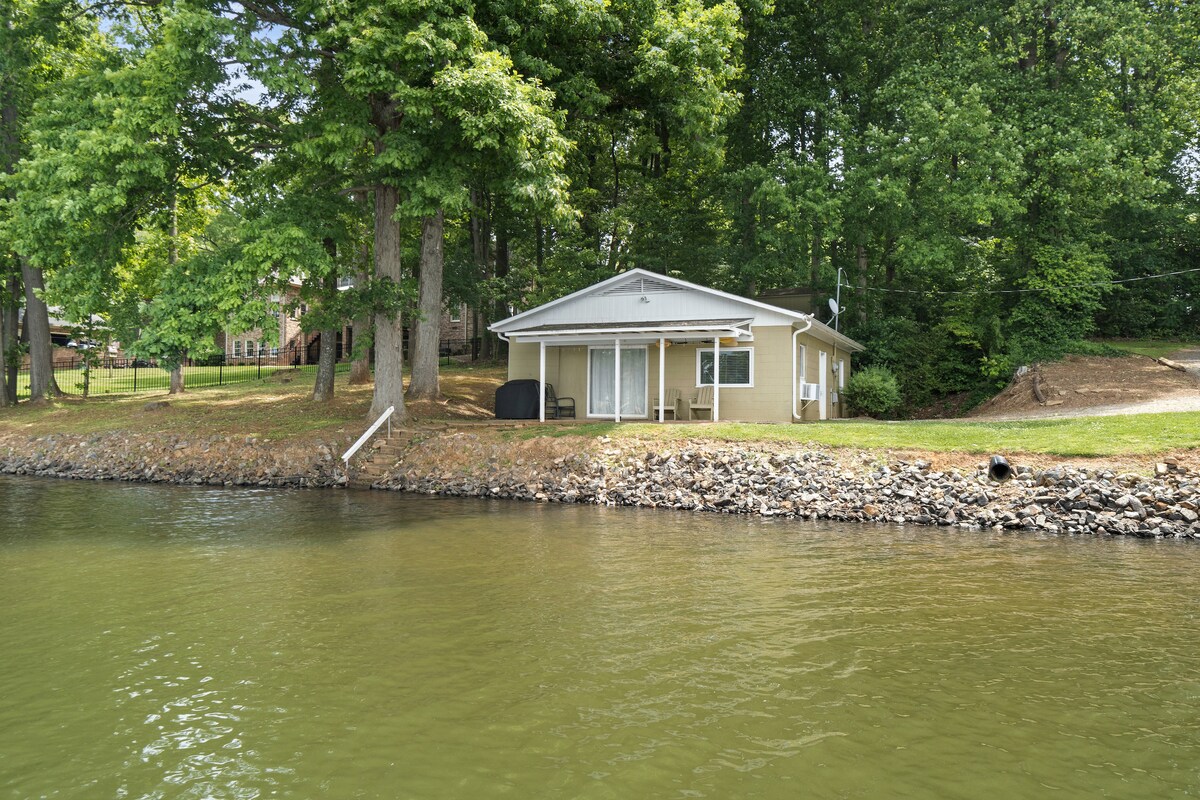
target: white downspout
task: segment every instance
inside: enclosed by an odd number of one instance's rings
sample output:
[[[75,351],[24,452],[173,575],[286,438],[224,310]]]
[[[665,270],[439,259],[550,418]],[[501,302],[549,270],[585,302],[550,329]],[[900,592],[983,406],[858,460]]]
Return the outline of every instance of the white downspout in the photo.
[[[841,414],[842,401],[839,382],[840,378],[840,368],[838,364],[837,354],[838,350],[836,344],[834,344],[832,358],[831,369],[836,369],[838,373],[838,377],[833,382],[831,392],[837,391],[839,395],[839,399],[838,406],[836,410],[838,416],[832,417],[835,419],[839,418]],[[830,416],[835,411],[831,402],[830,407]]]
[[[797,409],[798,392],[797,387],[797,381],[798,377],[797,370],[797,343],[799,335],[804,333],[812,326],[812,318],[810,315],[807,320],[804,328],[798,329],[793,333],[792,346],[792,413],[793,421],[802,421],[802,416]]]

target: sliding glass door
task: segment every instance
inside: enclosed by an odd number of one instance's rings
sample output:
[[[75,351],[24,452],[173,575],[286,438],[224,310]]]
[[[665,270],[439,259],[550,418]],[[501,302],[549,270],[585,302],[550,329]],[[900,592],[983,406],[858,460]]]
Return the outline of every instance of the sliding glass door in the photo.
[[[613,417],[616,397],[615,352],[613,347],[594,347],[589,349],[588,374],[588,415]],[[621,417],[646,417],[648,400],[647,385],[647,351],[646,347],[621,348]]]

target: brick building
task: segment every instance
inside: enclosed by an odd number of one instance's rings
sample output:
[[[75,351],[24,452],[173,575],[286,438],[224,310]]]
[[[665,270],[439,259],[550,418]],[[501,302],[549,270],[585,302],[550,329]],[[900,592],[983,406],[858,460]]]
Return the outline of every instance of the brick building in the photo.
[[[320,332],[303,332],[301,320],[308,308],[298,300],[302,279],[293,276],[284,292],[272,299],[278,308],[272,313],[278,327],[274,331],[278,344],[270,344],[262,328],[242,332],[222,331],[216,337],[217,348],[224,354],[226,363],[248,362],[259,357],[277,357],[282,353],[290,358],[296,366],[316,363],[319,357]],[[440,324],[441,353],[448,356],[469,355],[476,351],[472,342],[478,335],[479,326],[473,311],[464,304],[449,307],[443,312]],[[337,357],[339,361],[351,359],[353,344],[353,329],[346,325],[337,335]],[[339,281],[339,290],[353,286],[353,280],[344,278]],[[411,329],[406,326],[405,333],[406,342]]]
[[[79,327],[55,315],[62,312],[55,308],[49,308],[49,323],[52,348],[52,361],[56,363],[76,361],[82,357],[79,351],[81,345],[88,345],[74,332]],[[118,341],[102,345],[103,349],[102,359],[117,359],[125,356]],[[25,308],[19,308],[18,313],[18,337],[23,330]],[[29,368],[31,359],[26,352],[21,363],[21,368]],[[104,329],[103,322],[98,316],[93,318],[98,331]]]

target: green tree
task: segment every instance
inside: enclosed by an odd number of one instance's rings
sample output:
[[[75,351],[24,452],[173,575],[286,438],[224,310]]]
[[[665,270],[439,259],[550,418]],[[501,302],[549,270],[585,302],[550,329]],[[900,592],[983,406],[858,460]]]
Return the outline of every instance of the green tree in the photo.
[[[549,93],[517,72],[510,57],[495,46],[473,15],[473,7],[456,2],[417,3],[399,0],[387,3],[343,2],[321,7],[272,5],[237,11],[249,43],[269,28],[286,27],[287,33],[263,44],[271,55],[248,66],[283,106],[305,108],[301,124],[316,134],[295,145],[298,152],[320,162],[326,170],[341,173],[340,191],[371,191],[374,195],[374,271],[376,282],[402,283],[400,222],[421,224],[419,312],[414,328],[413,397],[437,396],[437,340],[442,301],[445,218],[466,208],[472,176],[485,170],[496,174],[506,192],[558,214],[566,208],[566,182],[561,173],[565,148]],[[394,405],[403,419],[401,317],[399,308],[378,309],[375,320],[376,380],[372,415]]]
[[[87,58],[89,38],[94,26],[89,19],[79,13],[74,3],[57,0],[3,0],[0,4],[0,174],[5,178],[0,196],[0,356],[4,365],[0,372],[0,405],[16,404],[16,364],[21,360],[24,347],[17,339],[17,313],[22,304],[26,307],[23,331],[31,362],[31,397],[35,400],[59,394],[53,375],[48,310],[43,296],[44,274],[15,239],[9,221],[15,207],[13,176],[27,148],[26,119],[37,99],[52,94],[56,81],[74,59]]]
[[[181,251],[179,224],[181,210],[196,204],[196,193],[224,181],[226,174],[247,162],[230,128],[239,105],[221,59],[229,27],[223,20],[182,3],[111,21],[109,33],[55,85],[54,96],[36,104],[29,125],[32,148],[13,178],[16,193],[11,227],[18,245],[34,265],[48,271],[47,293],[69,320],[88,320],[93,314],[110,315],[120,290],[120,267],[141,230],[158,230],[166,237],[161,272],[169,277],[159,284],[172,290],[161,302],[149,304],[150,320],[164,327],[144,331],[142,349],[151,348],[172,368],[171,393],[183,391],[182,366],[188,352],[184,348],[207,315],[202,294],[190,301],[185,295],[190,284],[172,273],[191,274]],[[188,318],[175,325],[162,316],[173,309]]]

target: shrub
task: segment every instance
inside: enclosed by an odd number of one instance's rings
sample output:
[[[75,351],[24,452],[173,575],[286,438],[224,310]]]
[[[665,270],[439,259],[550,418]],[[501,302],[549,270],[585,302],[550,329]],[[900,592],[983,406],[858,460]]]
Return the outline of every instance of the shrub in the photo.
[[[887,416],[898,408],[901,402],[901,395],[896,377],[888,368],[879,366],[864,368],[854,373],[849,380],[843,392],[846,402],[858,412],[877,417]]]

